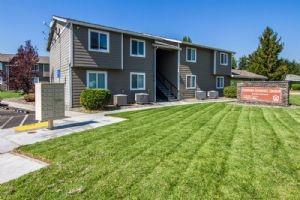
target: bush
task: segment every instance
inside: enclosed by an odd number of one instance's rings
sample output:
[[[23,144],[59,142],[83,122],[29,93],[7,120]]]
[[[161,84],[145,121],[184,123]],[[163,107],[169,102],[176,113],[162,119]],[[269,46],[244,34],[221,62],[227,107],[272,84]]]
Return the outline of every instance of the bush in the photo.
[[[298,83],[297,85],[296,83],[291,85],[292,90],[300,90],[300,84]]]
[[[224,96],[230,98],[236,98],[237,96],[237,87],[235,86],[228,86],[224,88]]]
[[[24,100],[27,102],[34,102],[35,100],[35,94],[33,93],[28,93],[30,94],[25,94],[24,96]]]
[[[90,110],[98,110],[103,109],[103,107],[109,103],[111,97],[111,93],[109,90],[99,89],[85,89],[80,95],[80,103],[85,109]]]

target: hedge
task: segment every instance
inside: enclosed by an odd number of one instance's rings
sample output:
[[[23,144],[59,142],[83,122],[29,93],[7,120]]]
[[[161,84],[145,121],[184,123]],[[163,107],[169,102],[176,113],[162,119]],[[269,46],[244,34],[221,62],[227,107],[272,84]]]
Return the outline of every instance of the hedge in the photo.
[[[291,85],[292,90],[300,90],[300,84],[298,82],[297,84],[295,83]]]
[[[85,109],[90,110],[98,110],[103,109],[103,107],[109,103],[111,97],[111,93],[109,90],[101,89],[86,89],[80,93],[80,103]]]
[[[34,93],[30,93],[25,95],[24,96],[24,100],[27,102],[35,102],[35,94]]]
[[[226,88],[225,86],[223,93],[224,91],[224,96],[230,98],[236,98],[237,96],[237,87],[235,86],[227,86]]]

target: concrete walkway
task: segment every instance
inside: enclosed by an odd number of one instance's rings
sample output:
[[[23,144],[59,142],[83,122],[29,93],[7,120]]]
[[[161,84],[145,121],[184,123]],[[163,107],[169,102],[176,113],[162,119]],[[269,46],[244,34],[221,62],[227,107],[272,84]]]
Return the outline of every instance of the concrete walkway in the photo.
[[[17,178],[26,174],[40,169],[44,167],[48,166],[48,164],[25,156],[11,153],[7,153],[3,154],[0,154],[0,184],[4,183]]]

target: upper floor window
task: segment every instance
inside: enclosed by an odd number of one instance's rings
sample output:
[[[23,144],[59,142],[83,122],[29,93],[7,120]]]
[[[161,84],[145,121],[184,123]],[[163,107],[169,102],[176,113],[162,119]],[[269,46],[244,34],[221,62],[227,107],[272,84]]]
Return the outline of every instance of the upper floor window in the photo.
[[[226,53],[221,52],[220,55],[220,64],[223,65],[228,65],[228,54]]]
[[[43,72],[49,72],[49,64],[43,64]]]
[[[32,71],[38,72],[39,70],[39,64],[37,64],[33,66]]]
[[[186,89],[196,89],[196,75],[186,75]]]
[[[145,42],[144,40],[132,39],[130,41],[130,55],[132,56],[141,57],[145,57]]]
[[[89,50],[91,51],[95,51],[108,53],[109,51],[109,33],[100,31],[92,30],[89,29]]]
[[[218,76],[216,79],[216,88],[219,89],[223,89],[224,87],[224,77],[222,76]]]
[[[145,74],[146,73],[141,73],[134,72],[130,73],[130,90],[145,90],[146,81]]]
[[[196,53],[196,49],[195,48],[191,48],[187,47],[186,50],[186,61],[191,62],[196,62],[196,55],[197,57]]]
[[[3,64],[4,63],[0,62],[0,70],[3,70]]]
[[[96,88],[107,89],[107,72],[99,71],[88,71],[87,74],[87,87],[90,88]]]

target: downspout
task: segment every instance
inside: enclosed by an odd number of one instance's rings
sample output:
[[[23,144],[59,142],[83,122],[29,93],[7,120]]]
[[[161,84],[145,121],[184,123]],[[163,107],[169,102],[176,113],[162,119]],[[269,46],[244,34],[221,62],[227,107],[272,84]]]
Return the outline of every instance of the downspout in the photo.
[[[158,101],[157,100],[156,93],[156,66],[157,68],[156,63],[156,55],[157,47],[154,47],[154,57],[153,64],[154,62],[153,69],[153,86],[154,84],[153,92],[154,102]]]
[[[178,42],[178,49],[179,47],[177,54],[177,98],[178,100],[182,99],[180,97],[180,50],[181,52],[180,48],[180,44]]]
[[[72,96],[73,98],[72,84],[73,80],[72,82],[72,75],[73,59],[73,24],[71,23],[70,22],[69,41],[70,39],[69,44],[69,60],[70,58],[69,63],[69,97],[70,107],[73,107],[73,100]]]
[[[123,56],[124,58],[123,51],[124,51],[123,48],[123,33],[121,33],[121,67],[122,71],[124,68],[123,64],[124,66],[123,62],[124,64],[123,58],[124,60]]]
[[[216,61],[217,51],[214,51],[214,67],[213,72],[215,76],[216,74]]]

